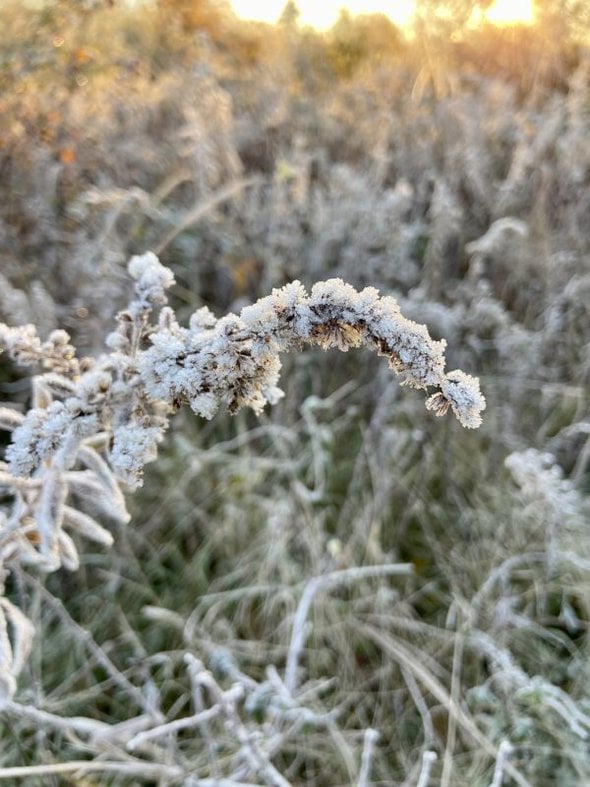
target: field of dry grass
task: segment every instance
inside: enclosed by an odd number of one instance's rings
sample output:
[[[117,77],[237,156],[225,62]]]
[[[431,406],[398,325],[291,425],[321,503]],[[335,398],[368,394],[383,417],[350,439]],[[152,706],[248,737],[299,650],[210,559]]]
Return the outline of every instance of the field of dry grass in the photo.
[[[0,8],[0,324],[34,324],[42,340],[64,328],[81,356],[98,357],[134,292],[127,261],[152,250],[175,277],[168,300],[182,326],[205,305],[218,318],[244,308],[297,278],[307,288],[333,277],[395,297],[404,315],[447,341],[447,366],[477,376],[488,403],[479,429],[463,429],[451,414],[435,419],[418,391],[402,387],[384,361],[358,348],[345,354],[314,347],[282,357],[282,399],[258,415],[247,409],[205,420],[186,407],[175,414],[139,489],[92,511],[82,486],[74,505],[98,522],[103,545],[71,534],[70,563],[52,572],[36,563],[41,530],[30,504],[41,465],[17,483],[4,460],[0,467],[0,558],[4,589],[0,605],[0,783],[35,785],[209,785],[463,787],[573,787],[590,783],[590,659],[588,629],[590,614],[590,52],[572,39],[551,40],[547,30],[479,31],[448,44],[433,37],[409,41],[382,19],[345,20],[323,37],[287,21],[278,29],[238,22],[210,4],[163,0],[152,9],[129,10],[118,4],[55,2],[36,12],[12,1]],[[31,374],[4,354],[0,358],[0,406],[24,415],[31,406]],[[93,460],[89,453],[72,470],[78,481]],[[36,406],[47,407],[37,383]],[[91,452],[108,458],[110,445]]]

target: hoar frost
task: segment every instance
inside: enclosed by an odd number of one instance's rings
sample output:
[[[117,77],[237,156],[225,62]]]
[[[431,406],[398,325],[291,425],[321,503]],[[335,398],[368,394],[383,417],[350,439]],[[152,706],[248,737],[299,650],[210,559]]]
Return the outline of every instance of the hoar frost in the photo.
[[[432,341],[425,326],[403,318],[395,300],[390,297],[380,298],[376,289],[369,287],[359,292],[338,278],[315,284],[309,296],[299,281],[289,284],[254,304],[243,309],[240,316],[230,315],[214,322],[208,311],[206,320],[192,320],[188,330],[166,317],[166,325],[152,337],[152,347],[142,353],[138,369],[148,395],[171,402],[187,401],[195,412],[207,418],[213,417],[220,405],[226,405],[232,413],[247,405],[259,412],[267,402],[273,403],[280,394],[277,385],[281,365],[279,354],[307,343],[327,349],[334,347],[346,352],[351,347],[367,346],[387,357],[391,368],[402,376],[404,383],[416,388],[438,387],[440,391],[428,400],[427,407],[440,416],[450,407],[462,425],[471,428],[479,426],[485,402],[476,379],[460,371],[444,373],[444,341]]]
[[[0,347],[22,366],[38,365],[41,373],[32,379],[33,403],[25,417],[10,408],[0,408],[0,428],[12,432],[12,440],[0,465],[0,482],[13,507],[9,518],[0,513],[0,586],[6,568],[17,560],[50,572],[61,566],[73,570],[80,564],[76,546],[68,530],[107,546],[113,537],[93,516],[122,524],[129,520],[121,487],[133,489],[141,485],[144,465],[155,459],[171,413],[185,402],[201,417],[211,419],[222,406],[234,413],[246,405],[258,413],[284,396],[278,385],[281,367],[280,352],[300,349],[306,344],[342,350],[364,346],[384,356],[405,385],[423,389],[439,389],[427,399],[426,406],[439,416],[451,409],[463,427],[479,427],[485,403],[477,380],[460,371],[444,372],[444,341],[432,341],[425,326],[404,318],[394,298],[381,296],[372,286],[359,291],[337,278],[315,284],[309,295],[298,280],[276,290],[240,312],[217,319],[206,307],[196,311],[184,328],[166,304],[166,290],[175,283],[172,274],[152,252],[132,258],[127,269],[135,282],[135,298],[119,316],[116,330],[107,337],[108,352],[97,358],[78,359],[66,331],[53,331],[43,343],[32,325],[10,328],[0,323]],[[32,638],[29,622],[0,595],[0,706],[14,694],[16,677],[30,651]],[[77,502],[83,500],[89,511],[77,511]],[[161,309],[156,325],[151,318],[155,308]]]
[[[405,319],[393,297],[380,297],[376,288],[368,287],[359,292],[338,278],[315,284],[309,295],[298,280],[278,289],[240,312],[218,319],[206,308],[194,312],[187,328],[180,326],[171,308],[162,307],[157,325],[149,324],[152,310],[166,303],[166,290],[175,283],[172,273],[150,252],[130,259],[129,273],[135,281],[136,296],[126,311],[118,314],[119,328],[107,338],[111,354],[79,362],[65,332],[56,331],[42,344],[30,326],[12,330],[0,325],[0,341],[15,360],[28,364],[36,361],[49,371],[35,379],[41,407],[33,407],[13,432],[13,440],[6,453],[11,474],[20,477],[32,476],[48,464],[57,464],[64,473],[74,466],[78,447],[98,432],[110,435],[109,464],[116,480],[133,487],[140,485],[143,466],[154,458],[170,412],[185,402],[199,415],[210,420],[222,406],[234,413],[246,405],[259,414],[267,403],[275,404],[283,394],[278,385],[281,366],[280,353],[308,344],[345,351],[352,347],[366,346],[387,358],[390,367],[402,377],[403,384],[422,389],[438,388],[425,405],[438,416],[451,409],[463,427],[478,427],[485,404],[477,379],[457,370],[445,373],[444,341],[432,341],[425,326]]]
[[[95,360],[78,361],[65,331],[56,331],[42,344],[30,326],[24,326],[19,337],[16,330],[0,326],[0,339],[14,359],[27,364],[38,362],[49,371],[35,378],[37,391],[43,391],[43,407],[33,407],[13,432],[13,440],[6,453],[11,474],[20,477],[32,476],[53,463],[64,473],[74,466],[79,446],[98,432],[110,435],[109,467],[115,478],[133,488],[141,484],[143,466],[154,459],[170,412],[185,402],[200,416],[211,419],[222,406],[234,413],[246,405],[259,414],[267,403],[274,404],[284,395],[278,385],[281,366],[280,353],[308,344],[345,351],[352,347],[366,346],[387,358],[390,367],[411,387],[439,389],[425,401],[428,409],[441,416],[451,409],[463,427],[478,427],[485,404],[477,379],[457,370],[445,373],[444,341],[432,341],[425,326],[405,319],[393,297],[380,297],[376,288],[368,287],[359,292],[338,278],[315,284],[309,295],[298,280],[278,289],[240,312],[216,319],[208,309],[200,309],[191,316],[188,329],[179,325],[172,309],[163,306],[156,326],[148,322],[153,309],[166,303],[166,290],[175,282],[172,274],[151,252],[130,260],[129,271],[135,282],[136,296],[126,311],[118,315],[119,328],[107,338],[111,353]]]

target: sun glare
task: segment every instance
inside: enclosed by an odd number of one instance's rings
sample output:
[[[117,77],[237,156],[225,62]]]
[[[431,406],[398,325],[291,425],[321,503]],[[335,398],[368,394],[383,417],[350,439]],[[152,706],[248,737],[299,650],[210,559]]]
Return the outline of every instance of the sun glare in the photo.
[[[506,26],[518,24],[524,24],[526,25],[534,23],[534,15],[533,0],[496,0],[484,15],[485,19],[494,24]]]
[[[344,8],[352,14],[369,13],[381,13],[387,16],[398,26],[405,27],[409,25],[412,19],[414,8],[414,0],[295,0],[300,13],[300,23],[321,30],[331,27],[337,19],[341,9]],[[530,24],[534,22],[533,0],[496,0],[482,16],[484,20],[497,25]],[[273,23],[277,22],[287,0],[231,0],[231,4],[237,16],[242,18]]]

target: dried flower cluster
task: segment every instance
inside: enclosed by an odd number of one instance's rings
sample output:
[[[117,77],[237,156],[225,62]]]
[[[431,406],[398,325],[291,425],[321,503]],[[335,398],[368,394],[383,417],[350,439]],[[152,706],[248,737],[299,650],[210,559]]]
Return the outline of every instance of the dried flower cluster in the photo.
[[[233,413],[247,405],[259,413],[266,403],[275,403],[283,394],[277,386],[280,368],[279,354],[307,343],[327,349],[335,347],[343,351],[364,345],[387,357],[391,368],[403,376],[403,382],[415,388],[440,387],[440,392],[427,399],[427,407],[442,415],[450,406],[462,425],[471,428],[479,426],[485,403],[476,380],[459,371],[444,373],[444,341],[431,341],[426,327],[403,318],[395,300],[390,297],[380,298],[376,289],[368,287],[359,292],[337,278],[315,284],[309,296],[297,280],[242,310],[240,317],[231,314],[217,321],[206,308],[193,314],[188,330],[180,327],[169,308],[162,311],[157,332],[151,336],[152,347],[141,354],[138,365],[147,396],[169,402],[187,401],[195,412],[210,419],[222,403]]]
[[[46,571],[77,567],[80,559],[68,529],[108,546],[113,536],[90,514],[124,523],[129,519],[120,483],[131,489],[141,485],[144,465],[157,457],[157,446],[168,424],[168,415],[183,402],[204,418],[212,418],[222,404],[233,413],[247,405],[259,413],[266,403],[275,403],[283,394],[277,386],[281,366],[279,353],[307,344],[343,350],[364,345],[387,357],[391,368],[403,377],[404,383],[417,388],[437,387],[439,391],[428,398],[425,406],[442,416],[450,407],[464,427],[478,427],[485,402],[477,380],[460,371],[444,372],[444,341],[432,341],[425,326],[404,319],[395,300],[370,287],[359,292],[339,279],[317,283],[308,296],[299,282],[294,282],[242,310],[240,317],[232,314],[217,320],[206,307],[195,312],[187,329],[179,325],[171,308],[162,307],[157,325],[149,323],[152,310],[166,303],[166,291],[174,282],[172,274],[151,252],[131,259],[128,270],[135,281],[136,296],[128,309],[118,315],[118,329],[106,339],[111,352],[97,359],[77,359],[66,332],[55,330],[43,344],[31,325],[15,329],[0,325],[0,344],[16,362],[27,365],[38,363],[47,371],[33,378],[33,406],[25,416],[9,408],[0,409],[0,426],[13,434],[0,470],[0,482],[12,497],[11,511],[1,512],[0,561],[7,570],[14,560],[36,564]],[[0,666],[10,677],[23,661],[13,654],[7,634],[0,655]],[[91,512],[80,512],[70,498],[84,499]],[[20,619],[9,606],[2,609],[18,629]],[[4,697],[10,697],[15,684],[7,677]]]

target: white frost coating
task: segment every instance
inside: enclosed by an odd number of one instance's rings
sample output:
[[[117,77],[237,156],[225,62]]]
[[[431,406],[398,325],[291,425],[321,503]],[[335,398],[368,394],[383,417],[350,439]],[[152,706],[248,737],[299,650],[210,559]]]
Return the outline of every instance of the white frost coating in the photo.
[[[136,292],[139,297],[140,304],[144,306],[148,304],[161,304],[166,302],[166,292],[174,283],[174,277],[171,271],[160,263],[156,255],[150,251],[142,255],[132,257],[128,265],[128,272],[136,282]]]
[[[139,362],[139,370],[148,395],[170,401],[186,400],[198,415],[211,419],[223,403],[232,413],[247,405],[258,412],[278,394],[277,384],[281,367],[279,353],[298,348],[304,343],[343,350],[364,345],[387,357],[393,370],[402,375],[404,383],[416,388],[438,387],[440,391],[428,400],[427,407],[442,415],[450,407],[462,425],[472,429],[479,426],[485,404],[477,379],[458,371],[444,373],[444,341],[432,341],[425,326],[403,318],[395,300],[390,297],[380,298],[377,291],[370,287],[359,292],[338,278],[315,284],[309,296],[298,281],[272,291],[271,295],[242,310],[240,316],[229,315],[214,323],[208,311],[206,324],[202,319],[193,319],[188,331],[174,323],[152,338],[152,347],[142,353]]]
[[[442,393],[449,402],[452,410],[464,427],[471,428],[477,428],[481,423],[482,397],[479,388],[479,380],[459,370],[448,372],[441,386]]]
[[[66,506],[64,509],[64,525],[68,526],[82,535],[89,539],[107,546],[111,546],[114,540],[112,534],[100,525],[91,517],[71,507]]]
[[[118,330],[108,340],[114,352],[97,360],[82,374],[65,332],[56,330],[43,346],[27,325],[18,341],[12,329],[0,330],[7,350],[17,359],[27,363],[31,357],[45,350],[52,384],[45,387],[51,400],[45,407],[31,409],[22,423],[13,430],[13,442],[6,452],[14,476],[29,477],[46,462],[56,462],[63,472],[72,467],[83,440],[102,430],[113,437],[109,461],[116,478],[135,488],[140,483],[143,466],[156,457],[158,442],[167,424],[166,410],[186,402],[202,417],[211,419],[222,405],[234,412],[247,405],[259,413],[267,403],[275,403],[283,395],[278,385],[281,366],[280,352],[300,348],[304,343],[343,350],[364,345],[387,357],[390,367],[402,377],[402,382],[416,388],[438,387],[425,406],[440,416],[450,408],[463,426],[474,428],[480,424],[485,402],[476,379],[459,371],[444,373],[444,341],[432,341],[425,326],[404,318],[394,298],[381,296],[370,286],[359,292],[338,278],[316,283],[309,296],[297,280],[242,310],[241,316],[230,314],[217,321],[208,309],[200,309],[192,316],[188,328],[180,327],[171,308],[162,308],[157,326],[150,326],[147,319],[154,306],[165,303],[165,290],[175,282],[172,275],[151,252],[131,259],[128,270],[136,282],[136,299],[120,317]],[[59,372],[65,381],[62,387],[54,385]]]
[[[16,677],[26,662],[32,648],[34,631],[33,625],[19,609],[7,599],[0,597],[0,710],[12,697],[16,689]]]
[[[35,408],[28,412],[23,423],[13,431],[13,441],[6,450],[6,457],[10,464],[11,472],[16,476],[29,476],[45,460],[59,453],[63,455],[64,467],[70,467],[75,461],[77,446],[82,439],[99,431],[99,421],[96,412],[83,415],[77,412],[76,400],[67,400],[66,403],[54,401],[45,409]]]
[[[511,453],[504,461],[505,465],[525,496],[531,500],[548,504],[550,508],[561,514],[570,515],[579,510],[580,497],[572,482],[563,477],[563,472],[554,455],[548,452],[540,452],[532,447],[523,451]]]
[[[437,390],[425,404],[439,416],[451,409],[464,427],[478,427],[485,404],[477,380],[459,371],[445,373],[444,341],[432,341],[425,326],[404,318],[395,299],[381,296],[372,286],[359,292],[338,278],[315,284],[309,295],[299,281],[291,282],[241,312],[218,319],[204,307],[191,316],[188,327],[181,327],[166,302],[166,290],[175,282],[172,274],[151,252],[132,258],[128,270],[135,282],[135,296],[128,309],[118,315],[118,327],[107,339],[108,352],[96,359],[78,359],[66,331],[53,331],[43,343],[31,324],[12,329],[0,323],[0,347],[22,366],[38,365],[41,371],[33,380],[33,405],[25,416],[0,408],[0,428],[12,432],[12,442],[6,450],[7,465],[2,467],[2,485],[12,511],[0,512],[0,531],[5,532],[9,521],[15,523],[0,541],[0,583],[8,566],[20,561],[46,571],[77,568],[80,561],[71,531],[109,546],[113,536],[92,518],[98,515],[124,524],[129,519],[121,486],[132,490],[141,485],[144,466],[155,458],[170,415],[185,402],[202,417],[211,419],[222,406],[234,413],[246,405],[259,414],[266,404],[275,404],[284,394],[278,386],[282,352],[301,349],[304,344],[343,350],[364,346],[386,357],[391,368],[411,387]],[[0,593],[0,703],[13,695],[19,670],[30,645],[29,631],[12,607],[4,605]],[[160,309],[157,323],[150,319],[155,306]],[[88,513],[76,510],[81,499],[89,509]]]
[[[133,490],[141,485],[141,472],[145,464],[156,459],[157,455],[157,444],[162,439],[163,429],[154,426],[148,427],[135,424],[121,425],[114,433],[113,446],[109,456],[109,462],[117,477],[124,482]]]

